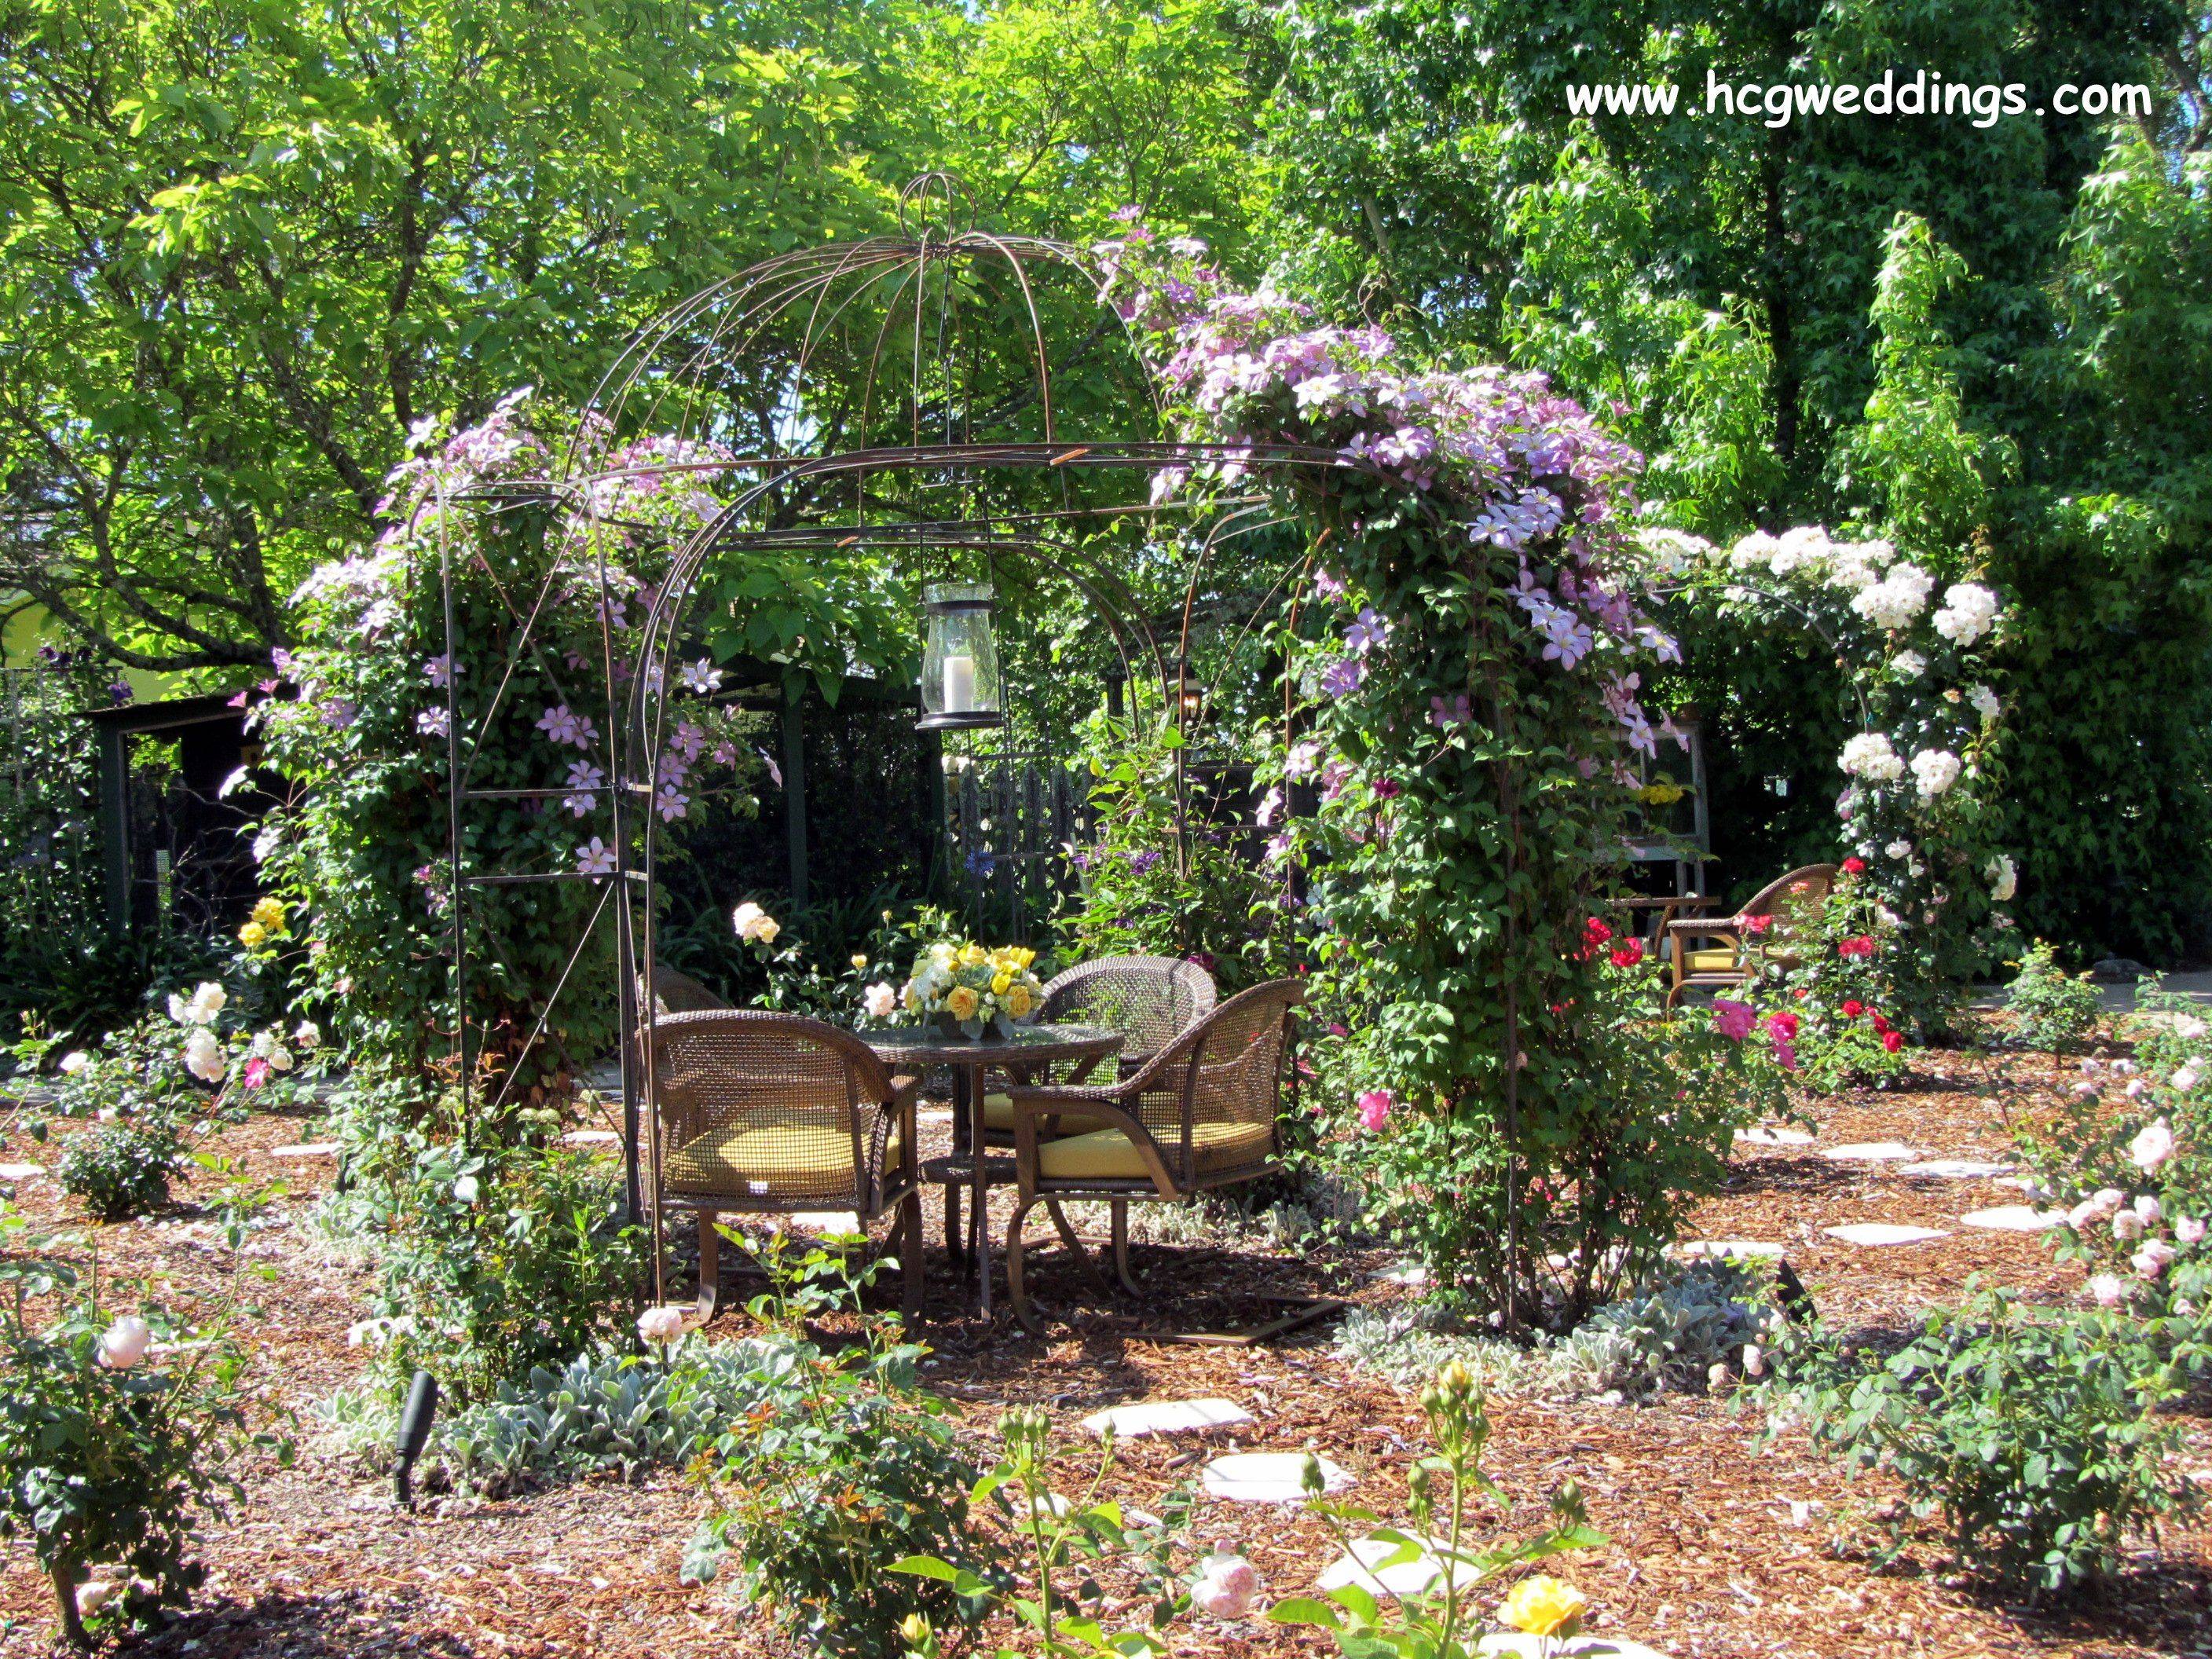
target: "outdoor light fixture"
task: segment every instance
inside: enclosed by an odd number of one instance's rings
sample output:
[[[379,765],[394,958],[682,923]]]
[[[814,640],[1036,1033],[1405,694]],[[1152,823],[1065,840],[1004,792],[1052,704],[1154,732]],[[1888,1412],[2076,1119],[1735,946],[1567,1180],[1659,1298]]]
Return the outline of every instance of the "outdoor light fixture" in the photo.
[[[1166,659],[1164,667],[1165,693],[1170,708],[1174,709],[1179,727],[1187,727],[1196,723],[1203,713],[1205,699],[1203,688],[1192,674],[1191,665],[1187,659],[1178,657]]]
[[[413,1508],[411,1478],[413,1466],[428,1443],[436,1410],[439,1387],[429,1371],[419,1369],[415,1372],[398,1425],[395,1441],[394,1495],[396,1504],[404,1509]]]
[[[1004,726],[1000,678],[992,630],[993,587],[988,583],[932,585],[924,592],[927,632],[921,675],[922,731],[978,730]]]

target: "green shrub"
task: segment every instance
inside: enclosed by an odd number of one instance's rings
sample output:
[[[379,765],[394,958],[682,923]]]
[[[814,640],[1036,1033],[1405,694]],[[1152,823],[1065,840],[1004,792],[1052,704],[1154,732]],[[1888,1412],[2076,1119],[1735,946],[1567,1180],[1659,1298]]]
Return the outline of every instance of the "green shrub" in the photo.
[[[2069,975],[2058,965],[2052,945],[2039,939],[2022,959],[2018,974],[2008,989],[2007,1002],[2019,1035],[2033,1046],[2054,1049],[2091,1035],[2104,1012],[2100,990],[2087,975]]]
[[[166,1608],[185,1606],[204,1571],[189,1555],[198,1516],[238,1491],[226,1465],[251,1445],[289,1455],[289,1445],[247,1431],[239,1385],[246,1362],[219,1320],[190,1328],[150,1301],[80,1292],[76,1271],[55,1254],[57,1241],[30,1237],[24,1219],[3,1202],[0,1208],[0,1538],[23,1538],[53,1585],[64,1634],[82,1647],[100,1631],[152,1624]],[[60,1313],[27,1319],[27,1303],[57,1297]],[[155,1343],[177,1344],[165,1358]]]
[[[789,1273],[773,1250],[765,1259],[779,1289],[753,1304],[755,1315],[785,1331],[785,1340],[763,1348],[757,1407],[730,1426],[693,1470],[710,1507],[685,1556],[685,1576],[705,1583],[728,1575],[743,1602],[761,1611],[778,1632],[823,1651],[872,1656],[891,1651],[906,1620],[974,1615],[977,1601],[942,1582],[893,1573],[891,1565],[910,1557],[933,1556],[972,1573],[988,1570],[990,1550],[968,1527],[969,1496],[980,1473],[963,1451],[943,1403],[920,1388],[915,1367],[922,1348],[888,1340],[884,1325],[864,1319],[865,1343],[843,1353],[828,1354],[795,1334],[802,1320],[837,1309],[856,1309],[875,1268],[851,1271],[843,1257],[815,1249]]]
[[[432,1370],[457,1403],[495,1399],[501,1383],[520,1383],[538,1367],[558,1367],[574,1355],[629,1339],[632,1304],[647,1275],[643,1230],[624,1224],[621,1179],[616,1166],[557,1143],[562,1120],[551,1109],[497,1107],[479,1098],[464,1117],[457,1091],[425,1097],[410,1081],[370,1080],[357,1087],[337,1116],[349,1170],[358,1185],[349,1205],[383,1245],[371,1317],[356,1328],[376,1355],[380,1383],[395,1396],[417,1367]]]
[[[175,1126],[165,1119],[101,1123],[71,1139],[57,1167],[56,1176],[64,1191],[81,1200],[95,1219],[113,1223],[158,1208],[168,1200],[170,1179],[184,1164],[182,1144]]]
[[[2189,1494],[2162,1479],[2161,1461],[2175,1437],[2154,1413],[2179,1391],[2175,1373],[2145,1345],[2141,1323],[2127,1313],[2032,1309],[1998,1290],[1976,1295],[1961,1309],[1932,1314],[1919,1334],[1895,1354],[1838,1353],[1814,1337],[1781,1344],[1775,1389],[1778,1424],[1799,1416],[1816,1443],[1861,1468],[1885,1468],[1903,1485],[1914,1517],[1941,1514],[1961,1561],[1998,1577],[2053,1591],[2094,1580],[2111,1567],[2124,1540],[2188,1504]]]

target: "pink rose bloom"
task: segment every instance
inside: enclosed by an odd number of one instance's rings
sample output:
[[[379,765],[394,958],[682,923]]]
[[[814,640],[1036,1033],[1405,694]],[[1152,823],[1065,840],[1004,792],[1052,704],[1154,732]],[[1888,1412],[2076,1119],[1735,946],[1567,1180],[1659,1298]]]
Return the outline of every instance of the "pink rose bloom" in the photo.
[[[2125,1210],[2113,1216],[2111,1222],[2111,1229],[2116,1242],[2130,1243],[2142,1236],[2146,1228],[2142,1218],[2132,1210]]]
[[[1793,1045],[1777,1033],[1772,1039],[1772,1046],[1776,1060],[1785,1072],[1795,1073],[1799,1069],[1799,1063]]]
[[[134,1316],[125,1316],[117,1319],[100,1338],[94,1361],[103,1368],[119,1370],[134,1368],[144,1357],[151,1342],[151,1331],[145,1320]]]
[[[2153,1194],[2141,1194],[2134,1200],[2132,1206],[2134,1212],[2147,1226],[2155,1225],[2160,1218],[2162,1212],[2159,1199]]]
[[[2197,1218],[2184,1216],[2176,1218],[2172,1225],[2175,1236],[2182,1243],[2193,1245],[2203,1241],[2206,1236],[2207,1225],[2203,1220]]]
[[[1392,1092],[1387,1090],[1371,1090],[1360,1094],[1358,1098],[1358,1116],[1363,1127],[1370,1132],[1379,1131],[1387,1121],[1395,1104]]]
[[[1754,1011],[1747,1004],[1717,997],[1713,1003],[1713,1024],[1716,1030],[1730,1040],[1742,1041],[1751,1034],[1757,1023]]]
[[[2100,1214],[2109,1215],[2118,1211],[2125,1200],[2125,1195],[2119,1188],[2106,1188],[2099,1189],[2089,1200]]]
[[[1231,1620],[1245,1617],[1260,1589],[1258,1574],[1248,1560],[1218,1548],[1202,1563],[1200,1574],[1192,1589],[1191,1600],[1195,1608],[1212,1618]]]
[[[2178,1254],[2172,1246],[2159,1239],[2151,1239],[2145,1242],[2130,1260],[2137,1275],[2148,1279],[2158,1278]]]
[[[2087,1282],[2086,1288],[2100,1306],[2107,1308],[2117,1307],[2124,1298],[2128,1291],[2124,1282],[2112,1274],[2101,1274],[2092,1277]]]
[[[2154,1170],[2172,1155],[2174,1150],[2174,1138],[2171,1128],[2164,1120],[2159,1120],[2146,1126],[2136,1133],[2130,1144],[2129,1155],[2131,1162],[2147,1173]]]
[[[2084,1200],[2073,1207],[2067,1214],[2068,1224],[2077,1231],[2086,1231],[2102,1214],[2093,1200]]]

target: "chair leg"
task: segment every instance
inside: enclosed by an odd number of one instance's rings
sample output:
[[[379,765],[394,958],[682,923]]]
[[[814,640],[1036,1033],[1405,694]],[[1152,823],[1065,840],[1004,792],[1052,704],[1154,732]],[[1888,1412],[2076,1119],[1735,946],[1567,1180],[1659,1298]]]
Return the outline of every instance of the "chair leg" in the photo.
[[[1140,1290],[1133,1276],[1128,1256],[1128,1206],[1126,1200],[1116,1199],[1110,1203],[1113,1261],[1116,1276],[1126,1291],[1133,1296]]]
[[[1018,1203],[1009,1226],[1006,1250],[1006,1263],[1010,1301],[1018,1322],[1032,1334],[1042,1334],[1042,1328],[1028,1298],[1025,1285],[1023,1233],[1027,1214],[1038,1200],[1029,1197]]]
[[[961,1190],[957,1183],[948,1180],[944,1186],[944,1239],[949,1261],[956,1271],[964,1275],[968,1258],[961,1227]]]
[[[715,1315],[720,1286],[720,1236],[715,1229],[716,1212],[701,1211],[698,1218],[700,1261],[697,1303],[700,1322],[703,1325],[712,1321]]]
[[[901,1280],[902,1312],[908,1325],[919,1321],[921,1314],[924,1283],[924,1231],[921,1194],[911,1189],[900,1203],[901,1231]]]
[[[1043,1201],[1053,1224],[1081,1273],[1096,1294],[1102,1297],[1110,1297],[1111,1291],[1087,1250],[1066,1218],[1058,1200],[1048,1196]]]

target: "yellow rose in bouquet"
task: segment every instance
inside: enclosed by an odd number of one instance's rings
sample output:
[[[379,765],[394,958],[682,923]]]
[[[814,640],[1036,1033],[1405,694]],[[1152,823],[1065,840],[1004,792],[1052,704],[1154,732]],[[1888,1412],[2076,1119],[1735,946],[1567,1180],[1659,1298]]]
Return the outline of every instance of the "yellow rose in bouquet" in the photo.
[[[988,949],[974,941],[940,940],[918,954],[902,999],[909,1012],[972,1037],[1009,1035],[1013,1025],[1034,1018],[1042,1005],[1042,988],[1032,969],[1036,951],[1021,947]]]

